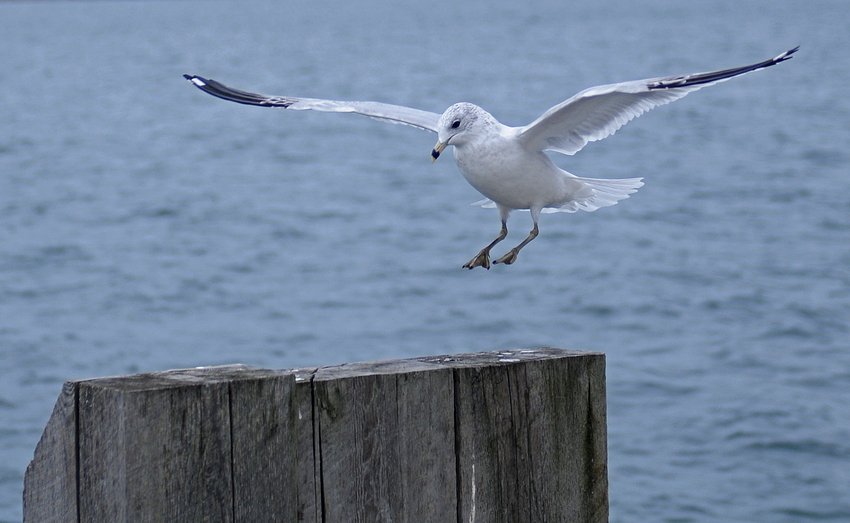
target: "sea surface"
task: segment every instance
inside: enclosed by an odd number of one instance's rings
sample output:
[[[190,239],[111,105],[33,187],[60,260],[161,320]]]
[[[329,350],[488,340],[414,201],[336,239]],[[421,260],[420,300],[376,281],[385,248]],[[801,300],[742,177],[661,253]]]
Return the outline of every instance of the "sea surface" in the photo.
[[[0,522],[21,521],[23,474],[65,380],[239,362],[274,368],[540,346],[606,352],[607,364],[611,522],[781,522],[850,521],[850,44],[850,10],[844,0],[465,1],[452,3],[415,0],[221,2],[96,1],[0,2]],[[456,101],[474,101],[508,125],[523,125],[587,86],[731,67],[771,58],[798,44],[802,50],[789,62],[708,88],[640,117],[609,138],[555,162],[579,176],[610,178],[644,176],[646,185],[629,199],[593,213],[542,215],[540,236],[523,250],[516,264],[468,271],[460,267],[500,231],[497,211],[469,205],[481,198],[461,177],[449,153],[430,163],[434,134],[354,116],[277,110],[232,104],[204,94],[182,79],[182,73],[198,74],[261,93],[388,102],[440,112]],[[524,238],[532,224],[528,213],[514,212],[500,254]]]

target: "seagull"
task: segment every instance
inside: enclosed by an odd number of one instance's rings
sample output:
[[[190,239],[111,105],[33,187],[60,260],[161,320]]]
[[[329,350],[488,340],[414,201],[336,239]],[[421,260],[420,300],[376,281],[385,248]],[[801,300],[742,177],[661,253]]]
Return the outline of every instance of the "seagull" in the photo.
[[[786,61],[798,50],[799,45],[771,59],[750,65],[717,71],[639,80],[591,87],[549,109],[529,125],[518,127],[507,127],[482,108],[467,102],[456,103],[440,114],[402,106],[370,101],[342,101],[284,96],[270,96],[234,89],[214,80],[186,74],[185,78],[204,92],[232,102],[263,107],[358,114],[382,121],[407,125],[437,133],[438,140],[431,153],[431,162],[435,161],[448,146],[452,146],[456,163],[464,178],[486,198],[473,204],[498,209],[502,227],[498,236],[462,267],[469,269],[479,267],[490,268],[490,250],[508,235],[507,222],[511,210],[530,210],[533,226],[526,239],[492,263],[509,265],[515,262],[520,251],[539,234],[538,221],[541,213],[591,211],[616,204],[643,186],[642,178],[600,179],[578,177],[557,167],[545,151],[573,155],[587,144],[610,136],[628,122],[653,108],[681,98],[693,91]]]

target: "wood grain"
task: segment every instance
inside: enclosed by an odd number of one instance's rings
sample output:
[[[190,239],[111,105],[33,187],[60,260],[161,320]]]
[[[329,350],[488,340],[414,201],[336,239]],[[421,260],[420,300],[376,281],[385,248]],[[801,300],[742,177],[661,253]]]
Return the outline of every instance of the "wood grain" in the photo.
[[[182,521],[230,522],[293,521],[312,523],[353,522],[605,522],[608,518],[605,376],[605,355],[544,348],[431,357],[279,371],[236,365],[70,382],[65,386],[25,476],[24,516],[27,521],[91,522]]]

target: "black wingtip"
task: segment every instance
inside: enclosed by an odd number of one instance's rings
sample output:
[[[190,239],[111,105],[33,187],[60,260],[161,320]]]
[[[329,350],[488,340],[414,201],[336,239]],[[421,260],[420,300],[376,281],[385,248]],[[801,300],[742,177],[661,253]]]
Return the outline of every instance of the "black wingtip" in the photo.
[[[298,100],[284,97],[271,97],[264,95],[253,93],[232,88],[214,80],[195,75],[184,74],[183,76],[195,86],[201,90],[213,96],[233,102],[249,105],[268,107],[278,107],[287,108]]]
[[[740,75],[773,66],[791,58],[793,54],[797,52],[799,45],[771,59],[751,65],[729,69],[689,75],[663,78],[647,84],[648,90],[678,88],[707,84],[711,84],[731,78]]]
[[[794,53],[795,53],[800,49],[800,45],[797,45],[797,46],[783,53],[776,58],[774,59],[777,63],[790,59]]]
[[[194,85],[200,88],[204,87],[209,81],[205,78],[195,75],[184,74],[183,77]]]

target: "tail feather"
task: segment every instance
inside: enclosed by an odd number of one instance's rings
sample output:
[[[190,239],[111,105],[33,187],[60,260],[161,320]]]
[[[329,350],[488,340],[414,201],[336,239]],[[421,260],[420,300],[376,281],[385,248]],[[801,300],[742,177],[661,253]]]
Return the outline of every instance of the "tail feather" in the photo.
[[[615,179],[597,179],[576,177],[571,175],[566,179],[572,182],[581,182],[581,185],[577,187],[570,200],[558,207],[549,207],[541,209],[542,213],[566,212],[571,213],[581,210],[591,212],[600,208],[614,205],[621,200],[626,199],[644,185],[641,178]],[[485,208],[497,208],[496,202],[486,198],[471,204]]]
[[[614,205],[619,201],[627,198],[644,185],[641,178],[615,179],[599,179],[575,177],[570,179],[582,182],[586,185],[574,195],[572,200],[557,208],[547,208],[542,212],[575,212],[580,210],[591,212],[600,208]]]

